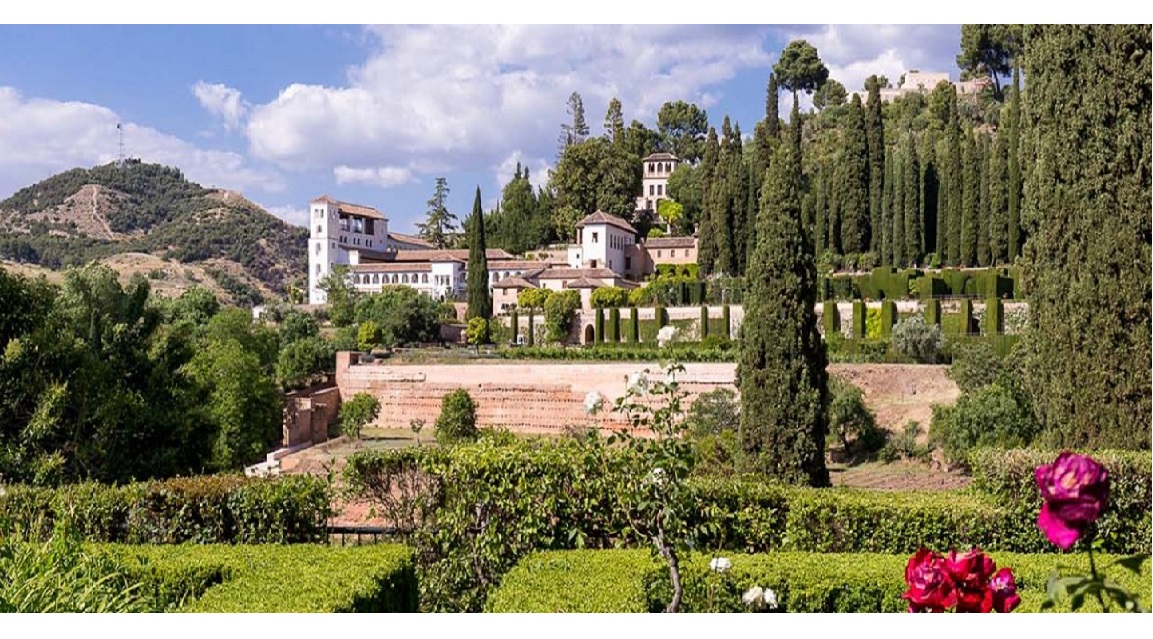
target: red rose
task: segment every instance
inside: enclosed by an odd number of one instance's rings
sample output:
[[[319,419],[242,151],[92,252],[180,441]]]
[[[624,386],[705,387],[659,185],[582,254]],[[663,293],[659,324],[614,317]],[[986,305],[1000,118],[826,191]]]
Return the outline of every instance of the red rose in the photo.
[[[1020,598],[1017,591],[1014,577],[1010,568],[1001,568],[989,581],[989,588],[993,597],[993,609],[1000,613],[1008,613],[1015,609],[1020,603]]]
[[[1096,521],[1107,506],[1109,494],[1109,476],[1103,466],[1090,457],[1065,451],[1061,453],[1052,464],[1040,466],[1035,471],[1035,479],[1044,502],[1038,517],[1038,525],[1052,543],[1063,549],[1068,549],[1082,537],[1090,525]]]
[[[957,589],[956,612],[966,612],[989,613],[993,607],[993,593],[988,587],[988,580],[996,569],[994,561],[975,547],[969,551],[959,555],[952,549],[945,561],[945,566]]]
[[[910,602],[909,612],[943,612],[957,604],[957,591],[945,565],[945,561],[941,556],[922,547],[910,558],[906,568],[906,581],[909,589],[902,596]]]

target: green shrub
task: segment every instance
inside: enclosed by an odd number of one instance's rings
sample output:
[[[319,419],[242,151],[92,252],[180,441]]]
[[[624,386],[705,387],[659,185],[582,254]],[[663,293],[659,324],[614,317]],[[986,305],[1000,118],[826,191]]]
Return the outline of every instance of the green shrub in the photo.
[[[475,441],[479,435],[476,414],[476,405],[467,390],[461,388],[446,394],[442,400],[441,411],[435,422],[436,436],[437,441],[442,444],[451,444],[466,441]]]
[[[900,321],[892,330],[892,342],[893,348],[896,352],[911,358],[920,363],[932,364],[938,361],[945,344],[944,335],[939,326],[927,324],[921,315],[913,315]]]
[[[732,333],[731,312],[729,304],[725,304],[722,308],[722,313],[723,333],[726,338],[731,340],[733,338]]]
[[[346,548],[311,545],[283,547],[259,546],[198,546],[194,547],[104,546],[98,549],[122,565],[127,573],[143,579],[146,589],[165,596],[171,609],[181,612],[235,613],[242,612],[415,612],[418,607],[416,579],[411,551],[401,546],[378,544]]]
[[[833,376],[829,380],[829,438],[841,445],[847,456],[851,457],[870,454],[879,450],[885,443],[885,433],[877,426],[875,417],[865,404],[862,391],[856,386],[841,378]]]
[[[931,440],[942,449],[948,461],[955,464],[965,464],[970,450],[982,447],[998,447],[1011,448],[1027,446],[1039,432],[1039,425],[1028,406],[1013,390],[995,382],[970,393],[963,394],[953,406],[934,405],[929,434]]]
[[[733,566],[723,574],[711,571],[708,564],[716,555],[699,552],[686,557],[682,565],[682,579],[685,585],[684,612],[747,612],[740,597],[753,586],[773,589],[781,612],[906,612],[909,603],[900,597],[907,588],[903,574],[909,555],[863,553],[839,554],[784,552],[750,555],[723,553]],[[648,554],[640,550],[546,551],[527,556],[509,575],[492,597],[491,612],[653,612],[661,610],[670,589],[667,572]],[[989,554],[999,567],[1012,568],[1022,602],[1017,612],[1038,612],[1046,598],[1045,584],[1058,561],[1058,555],[994,552]],[[1151,563],[1145,562],[1139,575],[1114,569],[1119,585],[1136,593],[1142,601],[1150,601]],[[1086,557],[1060,557],[1060,563],[1073,570],[1088,571]],[[1085,606],[1087,610],[1100,611],[1095,601]]]
[[[866,337],[867,333],[867,316],[865,303],[858,300],[853,302],[852,307],[852,330],[851,337],[855,339],[862,339]]]
[[[627,306],[628,302],[629,290],[615,287],[603,287],[593,290],[590,296],[590,304],[595,308],[618,308]]]
[[[362,428],[367,424],[375,420],[379,414],[380,408],[380,401],[370,393],[361,392],[356,394],[347,401],[342,403],[339,410],[339,420],[342,434],[352,439],[359,439]]]
[[[991,298],[986,301],[985,314],[982,323],[983,328],[982,332],[987,335],[1000,335],[1004,333],[1004,308],[1000,299],[996,298]]]
[[[574,314],[581,306],[580,293],[576,290],[568,290],[563,292],[549,295],[544,304],[544,308],[546,332],[546,340],[553,342],[563,342],[569,338]]]
[[[879,457],[886,462],[891,462],[901,459],[923,461],[928,459],[932,451],[932,446],[919,443],[918,438],[924,433],[919,421],[909,420],[904,426],[900,433],[889,436],[886,443],[879,453]]]
[[[0,538],[0,613],[112,613],[151,612],[159,609],[145,595],[138,579],[124,573],[115,562],[80,545],[77,541],[62,531],[47,542],[18,543],[13,537]]]
[[[0,535],[10,535],[27,540],[46,540],[57,522],[62,522],[91,542],[122,542],[140,544],[207,543],[289,543],[312,542],[323,539],[330,500],[327,483],[323,479],[309,476],[290,476],[273,479],[246,478],[238,474],[173,479],[120,486],[87,483],[64,486],[56,489],[8,486],[0,499]]]
[[[836,302],[827,301],[823,303],[823,326],[826,339],[835,333],[840,333],[840,317]]]
[[[713,390],[700,394],[692,404],[686,417],[687,429],[692,436],[697,437],[717,434],[728,431],[736,431],[739,424],[739,403],[736,398],[736,394],[731,388],[719,387]]]
[[[626,341],[629,343],[636,343],[639,341],[640,331],[639,312],[636,307],[629,308],[630,314],[629,321],[626,327]]]
[[[1153,459],[1149,451],[1086,451],[1104,465],[1110,476],[1109,505],[1098,523],[1098,536],[1107,552],[1126,553],[1150,553],[1151,521],[1150,514]],[[1053,462],[1059,452],[1055,450],[982,448],[971,451],[968,464],[972,470],[974,490],[1008,509],[1019,528],[1039,545],[1048,543],[1037,528],[1035,523],[1042,502],[1033,476],[1036,467]]]
[[[370,351],[380,345],[382,341],[382,333],[380,328],[376,323],[371,320],[365,320],[359,324],[357,331],[357,348],[362,351]]]
[[[876,308],[867,308],[865,315],[865,330],[864,335],[865,339],[876,340],[889,337],[882,327],[882,309]]]
[[[973,334],[972,326],[973,324],[972,305],[971,299],[962,299],[959,304],[960,308],[959,313],[958,328],[958,332],[965,335]]]
[[[605,341],[605,317],[603,308],[596,308],[594,315],[594,341],[599,344],[604,343]]]
[[[710,327],[708,313],[708,307],[703,305],[700,308],[700,317],[698,325],[698,338],[703,341],[705,339],[710,335]]]
[[[958,386],[962,393],[970,393],[992,383],[1008,371],[1002,357],[998,357],[991,343],[986,340],[967,340],[951,345],[952,361],[947,374]]]
[[[615,307],[610,310],[607,341],[613,343],[617,343],[621,341],[620,322],[620,309]]]

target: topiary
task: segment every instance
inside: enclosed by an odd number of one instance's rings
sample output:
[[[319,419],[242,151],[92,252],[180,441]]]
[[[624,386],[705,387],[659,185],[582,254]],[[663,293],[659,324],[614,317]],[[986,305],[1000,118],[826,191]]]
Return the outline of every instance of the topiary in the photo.
[[[461,388],[448,393],[442,400],[441,413],[437,418],[435,424],[437,442],[443,444],[451,444],[466,441],[475,441],[479,436],[479,431],[477,427],[476,405],[467,390]]]

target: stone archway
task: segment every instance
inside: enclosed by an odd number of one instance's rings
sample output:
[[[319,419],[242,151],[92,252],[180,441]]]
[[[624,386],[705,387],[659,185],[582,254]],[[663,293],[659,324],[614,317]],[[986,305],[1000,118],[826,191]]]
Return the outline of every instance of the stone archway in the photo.
[[[590,344],[594,343],[595,339],[595,330],[593,324],[588,324],[585,328],[583,333],[583,337],[582,344]]]

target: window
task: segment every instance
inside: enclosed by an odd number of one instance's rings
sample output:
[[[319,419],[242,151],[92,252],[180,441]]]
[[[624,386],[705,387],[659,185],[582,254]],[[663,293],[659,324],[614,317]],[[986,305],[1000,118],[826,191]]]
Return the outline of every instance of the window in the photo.
[[[319,255],[320,254],[322,249],[322,245],[318,242],[315,246],[315,251],[313,252],[317,255]]]
[[[657,186],[656,184],[657,190],[657,194],[658,196],[663,195],[663,184],[658,184]]]
[[[651,184],[649,186],[649,196],[653,196],[655,193],[655,185]]]
[[[671,163],[665,163],[665,172],[670,174],[672,170],[671,166],[672,167]]]
[[[657,256],[658,258],[662,257],[662,251],[658,249],[657,252]]]
[[[422,274],[421,279],[422,283],[427,284],[428,282],[428,274]]]
[[[316,232],[317,234],[321,234],[323,233],[321,224],[316,227]]]
[[[592,236],[592,243],[598,243],[598,233],[593,231]]]
[[[372,279],[372,283],[375,284],[379,284],[380,282],[379,274],[373,274]]]
[[[590,267],[595,269],[596,267],[597,269],[597,260],[593,259],[594,260],[590,260]]]
[[[626,256],[625,259],[625,267],[626,271],[631,269],[632,268],[631,263],[631,257]]]
[[[648,166],[649,172],[651,173],[655,173],[656,171],[655,163],[651,162],[650,162]]]
[[[316,273],[318,276],[322,274],[322,266],[323,265],[317,264],[315,269]]]
[[[317,219],[323,219],[323,210],[321,209],[316,209],[314,212],[314,217]]]

